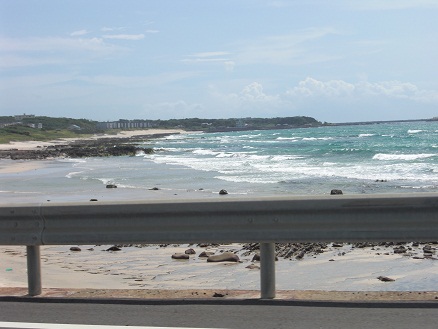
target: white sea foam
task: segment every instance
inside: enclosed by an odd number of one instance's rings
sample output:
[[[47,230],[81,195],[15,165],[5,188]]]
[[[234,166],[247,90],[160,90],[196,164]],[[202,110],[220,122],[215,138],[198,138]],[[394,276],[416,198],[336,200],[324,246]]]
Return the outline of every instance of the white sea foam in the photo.
[[[425,131],[423,130],[417,130],[411,129],[413,130],[408,130],[408,134],[415,134]]]
[[[298,137],[277,137],[276,140],[290,140],[292,141],[297,140],[300,138]]]
[[[275,155],[277,156],[272,156],[271,159],[273,161],[280,162],[284,161],[288,161],[301,159],[305,158],[303,156],[287,155]]]
[[[82,174],[84,171],[80,171],[78,172],[72,172],[68,173],[65,177],[70,179],[74,177],[75,176]]]
[[[99,182],[100,181],[105,185],[110,184],[114,184],[115,182],[114,178],[98,178]]]
[[[404,160],[409,161],[427,158],[434,157],[438,154],[384,154],[381,153],[374,155],[373,158],[375,160],[387,161],[396,160]]]
[[[438,185],[429,185],[415,186],[411,186],[401,185],[400,187],[404,189],[412,189],[416,190],[421,189],[438,189]]]
[[[59,162],[65,162],[82,163],[86,163],[87,161],[86,159],[78,158],[60,158],[56,160]]]
[[[182,140],[187,138],[188,136],[189,135],[181,134],[175,134],[167,136],[166,136],[161,139],[168,140]],[[200,134],[195,134],[198,135]]]
[[[330,167],[338,165],[337,164],[333,162],[324,162],[323,165],[325,167]]]
[[[212,150],[206,149],[196,149],[192,151],[193,154],[200,155],[210,155],[215,156],[220,154],[222,152],[217,152]]]
[[[330,137],[321,137],[315,138],[317,137],[312,137],[306,138],[306,137],[301,139],[304,141],[309,141],[322,140],[322,141],[327,140],[331,140],[334,138]]]
[[[370,137],[375,136],[375,134],[367,133],[363,133],[365,134],[359,134],[359,137]]]

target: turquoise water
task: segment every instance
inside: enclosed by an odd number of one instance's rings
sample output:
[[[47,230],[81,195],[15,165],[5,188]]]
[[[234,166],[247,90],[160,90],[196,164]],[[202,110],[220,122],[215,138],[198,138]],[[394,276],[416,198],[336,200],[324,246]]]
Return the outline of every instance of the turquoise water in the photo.
[[[259,189],[304,194],[314,193],[319,194],[328,192],[333,188],[342,189],[351,193],[386,193],[393,192],[434,191],[438,190],[438,122],[401,123],[280,130],[203,134],[175,135],[155,142],[154,147],[163,150],[145,158],[161,164],[171,164],[210,173],[212,177],[227,182],[240,183],[246,186],[253,184],[253,189]]]
[[[49,199],[66,201],[84,198],[140,199],[149,197],[151,188],[156,187],[172,196],[189,192],[217,195],[218,190],[225,189],[232,195],[330,194],[331,189],[340,189],[346,194],[438,192],[438,122],[400,123],[327,127],[299,129],[216,133],[187,133],[150,141],[139,146],[153,147],[156,153],[149,155],[140,153],[133,157],[119,157],[76,159],[61,159],[49,162],[42,169],[18,174],[0,174],[0,197],[4,200],[11,197],[39,201]],[[105,184],[117,184],[117,192],[105,190]]]

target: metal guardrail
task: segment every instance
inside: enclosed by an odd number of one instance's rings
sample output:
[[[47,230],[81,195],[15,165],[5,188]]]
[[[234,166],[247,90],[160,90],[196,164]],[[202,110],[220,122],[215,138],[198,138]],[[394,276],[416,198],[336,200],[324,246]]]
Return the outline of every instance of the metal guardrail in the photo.
[[[261,298],[275,298],[275,242],[303,242],[416,241],[438,241],[438,193],[420,193],[416,194],[358,195],[251,198],[240,199],[227,197],[218,199],[109,202],[22,204],[0,205],[0,245],[27,245],[29,295],[37,295],[41,293],[40,245],[143,243],[153,244],[158,243],[245,242],[261,242]]]

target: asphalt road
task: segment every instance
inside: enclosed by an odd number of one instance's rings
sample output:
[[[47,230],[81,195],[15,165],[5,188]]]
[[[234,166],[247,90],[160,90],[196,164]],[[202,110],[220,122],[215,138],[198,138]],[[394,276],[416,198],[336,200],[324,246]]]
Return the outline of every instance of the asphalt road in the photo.
[[[181,328],[223,328],[256,329],[279,328],[295,329],[308,328],[347,328],[351,329],[372,328],[384,329],[389,328],[419,328],[423,329],[438,328],[438,303],[380,303],[376,304],[346,303],[328,303],[277,301],[261,301],[257,300],[241,301],[236,300],[219,302],[206,300],[188,301],[111,301],[107,300],[101,301],[78,300],[73,302],[67,299],[54,300],[36,299],[31,301],[12,299],[0,299],[0,322],[48,323],[129,326],[172,327]],[[3,324],[0,328],[9,328]]]

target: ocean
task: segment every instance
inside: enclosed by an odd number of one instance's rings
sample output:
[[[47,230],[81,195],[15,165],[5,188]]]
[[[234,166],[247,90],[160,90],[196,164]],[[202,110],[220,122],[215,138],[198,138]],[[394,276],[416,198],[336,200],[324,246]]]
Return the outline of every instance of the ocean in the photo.
[[[332,189],[342,190],[344,194],[405,193],[438,191],[438,122],[430,122],[411,122],[290,129],[207,133],[199,132],[174,135],[145,142],[138,146],[156,150],[153,154],[138,153],[134,158],[126,156],[101,158],[61,159],[46,161],[42,168],[18,174],[0,174],[0,197],[7,201],[43,201],[47,200],[76,201],[91,197],[103,199],[142,199],[153,193],[150,189],[157,188],[165,196],[194,197],[217,196],[220,190],[226,189],[230,196],[303,195],[328,195]],[[117,184],[117,191],[104,191],[107,184]]]
[[[284,195],[327,195],[333,189],[340,189],[346,194],[406,193],[438,192],[438,122],[410,122],[348,126],[333,126],[299,129],[210,133],[187,133],[151,140],[138,145],[147,148],[154,147],[154,154],[139,153],[135,156],[96,158],[40,160],[35,169],[19,172],[0,172],[0,203],[53,202],[132,200],[146,200],[154,198],[218,198]],[[45,246],[45,266],[62,266],[74,271],[85,271],[94,275],[86,277],[91,287],[97,275],[119,276],[120,284],[132,288],[179,289],[183,287],[238,289],[259,289],[259,272],[247,269],[253,257],[241,255],[242,263],[232,267],[220,265],[215,266],[195,257],[188,263],[171,260],[172,252],[184,252],[186,245],[161,248],[154,246],[142,248],[127,247],[116,253],[108,253],[105,246],[84,247],[81,253],[72,253],[67,246]],[[277,289],[301,290],[384,291],[430,291],[437,287],[436,262],[431,259],[416,259],[393,253],[392,247],[360,248],[345,245],[341,248],[329,247],[321,256],[306,255],[305,261],[293,259],[276,262]],[[397,280],[388,284],[375,279],[380,275],[388,276]],[[0,168],[15,163],[13,160],[0,160]],[[423,251],[421,245],[411,250],[421,256]],[[22,282],[26,285],[24,265],[21,272]],[[220,189],[226,189],[229,195],[219,195]],[[106,184],[115,184],[118,188],[106,188]]]

